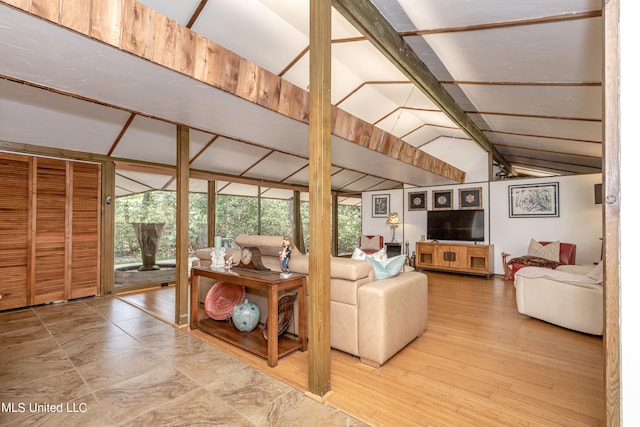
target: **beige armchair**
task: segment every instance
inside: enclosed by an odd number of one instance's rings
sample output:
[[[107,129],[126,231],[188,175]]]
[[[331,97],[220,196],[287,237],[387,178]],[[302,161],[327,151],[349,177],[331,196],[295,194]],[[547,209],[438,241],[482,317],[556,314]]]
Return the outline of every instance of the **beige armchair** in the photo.
[[[523,267],[516,273],[514,283],[516,290],[516,299],[518,312],[559,326],[594,335],[602,335],[604,322],[602,262],[597,266],[560,266],[555,270],[538,267]]]

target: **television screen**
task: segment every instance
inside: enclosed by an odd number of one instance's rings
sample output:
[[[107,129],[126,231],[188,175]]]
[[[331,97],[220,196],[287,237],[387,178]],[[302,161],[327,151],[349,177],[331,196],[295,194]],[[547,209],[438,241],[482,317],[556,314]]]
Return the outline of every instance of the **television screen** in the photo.
[[[472,241],[484,241],[484,210],[445,210],[441,211],[428,211],[427,220],[427,239],[432,240]]]

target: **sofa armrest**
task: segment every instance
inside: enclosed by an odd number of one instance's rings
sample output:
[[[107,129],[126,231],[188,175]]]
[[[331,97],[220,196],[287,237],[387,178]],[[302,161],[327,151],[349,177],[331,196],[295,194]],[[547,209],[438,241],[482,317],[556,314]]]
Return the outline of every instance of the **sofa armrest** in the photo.
[[[428,307],[428,282],[426,274],[415,272],[408,272],[389,279],[374,281],[361,286],[358,290],[358,353],[363,362],[375,366],[380,366],[413,340],[423,334],[427,327]]]

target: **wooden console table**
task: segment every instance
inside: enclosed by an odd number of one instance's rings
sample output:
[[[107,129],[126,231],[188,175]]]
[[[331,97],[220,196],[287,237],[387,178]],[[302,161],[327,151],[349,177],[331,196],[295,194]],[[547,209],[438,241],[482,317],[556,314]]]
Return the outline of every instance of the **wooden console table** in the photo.
[[[416,259],[415,264],[416,270],[435,270],[462,273],[484,275],[487,279],[491,277],[492,273],[493,253],[493,245],[475,244],[463,244],[428,242],[416,242]]]
[[[267,359],[269,368],[277,366],[279,358],[294,351],[299,350],[303,352],[307,350],[307,320],[306,303],[307,299],[306,276],[294,273],[290,278],[281,278],[278,272],[265,272],[240,269],[221,270],[214,270],[208,267],[195,267],[191,269],[190,329],[199,329],[227,342]],[[267,325],[268,339],[266,341],[258,327],[249,333],[238,331],[230,321],[218,321],[208,318],[199,319],[199,308],[198,293],[200,277],[207,277],[215,280],[267,291],[268,299]],[[298,339],[287,336],[278,336],[278,301],[279,291],[283,291],[296,288],[298,295]]]

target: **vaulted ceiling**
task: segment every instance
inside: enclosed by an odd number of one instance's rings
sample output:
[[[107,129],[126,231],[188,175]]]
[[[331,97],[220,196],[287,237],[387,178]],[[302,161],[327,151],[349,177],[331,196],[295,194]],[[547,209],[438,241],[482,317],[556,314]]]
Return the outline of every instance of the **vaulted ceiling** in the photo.
[[[64,0],[51,5],[35,0],[9,0],[0,2],[0,149],[30,151],[39,146],[118,159],[117,187],[119,196],[155,188],[172,188],[173,177],[126,163],[131,159],[153,167],[176,165],[176,124],[187,125],[190,129],[190,163],[193,170],[215,174],[221,192],[242,194],[246,185],[234,177],[262,180],[275,197],[279,186],[308,186],[308,125],[304,114],[283,111],[284,87],[299,95],[291,97],[303,111],[309,83],[309,2],[300,0],[202,0],[119,2]],[[369,9],[352,0],[335,0],[332,21],[332,102],[338,112],[332,140],[332,189],[345,193],[468,182],[479,162],[485,180],[500,169],[489,170],[488,152],[512,174],[543,176],[601,172],[602,160],[602,6],[600,0],[539,0],[532,2],[493,0],[373,0]],[[250,65],[278,88],[279,104],[248,87],[229,89],[209,82],[197,57],[180,51],[180,37],[222,47],[226,56],[214,56],[218,65],[231,58],[242,66]],[[175,25],[177,44],[170,63],[158,54],[170,40],[159,36],[158,21]],[[105,11],[120,10],[118,35],[99,34]],[[192,191],[206,191],[205,180],[193,180]]]

